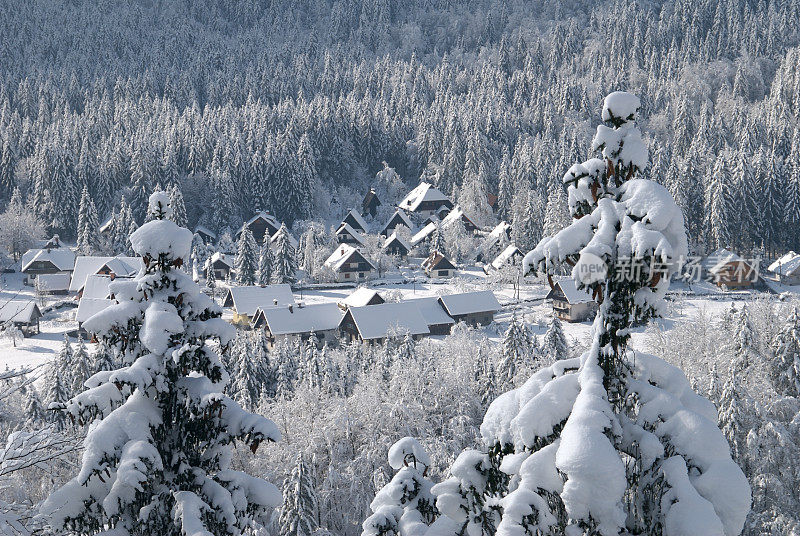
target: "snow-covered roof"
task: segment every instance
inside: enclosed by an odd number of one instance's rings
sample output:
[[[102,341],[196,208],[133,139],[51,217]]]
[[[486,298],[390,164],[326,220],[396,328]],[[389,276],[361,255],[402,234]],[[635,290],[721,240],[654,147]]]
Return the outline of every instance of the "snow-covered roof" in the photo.
[[[360,232],[347,223],[343,222],[337,230],[336,233],[337,236],[342,233],[346,233],[352,236],[361,246],[365,245],[364,237]]]
[[[8,300],[0,301],[0,322],[8,322],[10,321],[22,323],[27,323],[41,316],[39,309],[34,300]]]
[[[78,307],[75,320],[79,323],[83,323],[96,313],[104,310],[115,303],[115,300],[100,298],[91,298],[83,297],[80,301]]]
[[[104,233],[109,230],[111,226],[114,222],[114,217],[110,216],[99,226],[98,230],[100,233]]]
[[[119,276],[128,277],[136,275],[142,267],[143,263],[140,257],[119,256],[113,257],[87,256],[78,256],[75,261],[74,269],[71,282],[69,288],[70,292],[78,292],[83,288],[88,276],[92,274],[96,274],[106,265],[112,272]]]
[[[208,228],[202,225],[197,225],[194,230],[195,233],[202,233],[212,238],[216,238],[217,234],[212,231]]]
[[[422,268],[426,270],[449,269],[456,269],[453,264],[444,254],[437,250],[430,253],[430,254],[422,263]]]
[[[457,221],[466,220],[474,226],[475,226],[474,222],[466,215],[460,205],[454,206],[442,221],[442,226],[446,227],[452,224]]]
[[[75,264],[76,256],[74,251],[68,248],[57,248],[55,249],[35,249],[29,250],[23,254],[21,262],[21,270],[24,274],[33,262],[51,262],[58,270],[65,271],[72,271]]]
[[[382,303],[383,299],[376,290],[365,287],[360,287],[340,302],[343,305],[347,307],[360,307],[367,306],[372,299],[377,295]]]
[[[374,270],[374,265],[355,248],[353,246],[346,244],[339,244],[332,254],[327,259],[324,264],[337,272],[344,264],[348,262],[351,256],[358,253]]]
[[[768,266],[769,271],[783,275],[793,275],[800,267],[800,254],[795,253],[794,251],[790,251]]]
[[[522,255],[522,252],[518,249],[516,245],[510,244],[491,262],[491,266],[495,269],[499,269],[507,263],[511,259],[516,255]]]
[[[384,338],[392,331],[403,332],[408,332],[412,335],[421,335],[430,333],[427,323],[418,306],[411,301],[395,303],[387,303],[362,307],[352,307],[348,311],[352,316],[362,340],[370,340]]]
[[[82,298],[97,298],[106,299],[110,296],[109,286],[111,279],[110,275],[96,274],[87,275],[83,289]]]
[[[495,226],[489,234],[488,237],[496,239],[500,239],[504,235],[508,236],[511,229],[511,225],[505,221],[501,221],[497,226]]]
[[[343,314],[335,302],[309,305],[296,305],[263,309],[260,312],[270,331],[274,335],[284,335],[306,333],[313,331],[325,331],[337,329]]]
[[[36,279],[38,288],[43,291],[48,291],[52,292],[57,291],[66,291],[69,289],[71,278],[71,274],[64,271],[63,273],[43,274],[38,275]]]
[[[265,309],[272,307],[292,305],[296,304],[289,284],[276,284],[275,285],[259,286],[234,286],[230,287],[223,304],[227,307],[233,307],[238,314],[246,315],[252,317],[258,308]]]
[[[281,225],[275,217],[267,212],[261,211],[255,215],[246,222],[242,226],[239,231],[240,233],[245,227],[249,226],[257,220],[260,219],[264,219],[268,224],[272,226],[276,229],[279,229]]]
[[[427,297],[408,300],[405,303],[412,303],[418,307],[428,326],[441,325],[449,325],[455,323],[454,319],[448,315],[442,306],[437,297]]]
[[[594,301],[590,293],[585,289],[578,289],[575,280],[571,278],[564,278],[555,283],[561,290],[569,304],[574,304],[585,303]]]
[[[717,261],[708,268],[710,273],[715,274],[722,270],[727,264],[734,262],[745,262],[744,259],[737,254],[723,249],[715,258],[709,257],[709,260],[713,260]]]
[[[436,230],[437,226],[434,222],[429,223],[422,229],[412,237],[411,242],[413,246],[415,246],[424,240],[429,236]]]
[[[399,237],[398,237],[396,233],[392,233],[385,241],[382,247],[384,249],[388,248],[395,241],[402,245],[406,250],[410,251],[411,247],[406,241]]]
[[[355,222],[360,228],[364,233],[368,229],[368,225],[361,215],[354,209],[350,209],[347,215],[343,219],[343,223],[348,217],[348,216],[352,217]]]
[[[492,291],[487,290],[442,296],[439,298],[445,309],[450,316],[455,316],[487,312],[495,312],[500,310],[501,306]]]
[[[406,210],[415,211],[423,202],[442,201],[450,201],[448,197],[429,183],[425,182],[421,182],[418,186],[413,189],[398,205],[398,207]]]

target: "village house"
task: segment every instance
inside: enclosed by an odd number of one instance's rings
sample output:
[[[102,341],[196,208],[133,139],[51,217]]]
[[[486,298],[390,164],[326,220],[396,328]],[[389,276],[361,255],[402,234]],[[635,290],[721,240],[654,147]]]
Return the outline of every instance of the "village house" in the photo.
[[[469,325],[474,326],[484,326],[493,322],[495,313],[499,311],[501,307],[493,292],[487,290],[442,296],[439,299],[442,306],[449,316],[453,318],[456,322],[464,322]]]
[[[462,208],[458,205],[451,209],[445,218],[442,221],[442,227],[446,228],[451,225],[460,220],[463,224],[467,233],[475,233],[479,227],[464,213]]]
[[[296,304],[289,284],[276,284],[264,286],[234,286],[230,287],[223,301],[223,307],[233,308],[233,316],[231,323],[245,327],[249,326],[256,312],[259,308],[263,309],[286,306]]]
[[[63,273],[45,274],[41,274],[36,277],[36,289],[39,293],[47,295],[68,295],[72,275],[71,272],[61,272]]]
[[[352,293],[338,303],[340,308],[344,310],[350,307],[362,307],[370,305],[376,305],[384,303],[385,301],[376,290],[365,287],[359,287]]]
[[[349,224],[347,223],[342,223],[335,233],[336,234],[337,242],[341,244],[354,244],[363,247],[365,246],[365,241],[362,235]]]
[[[32,249],[25,252],[22,257],[21,262],[21,271],[25,276],[25,284],[30,285],[34,285],[37,277],[41,275],[60,274],[71,274],[74,268],[76,257],[76,253],[70,248],[54,248]]]
[[[235,237],[238,241],[238,238],[245,227],[249,228],[255,239],[258,244],[263,244],[265,235],[272,237],[279,229],[281,225],[274,216],[268,212],[260,211],[244,224],[237,232]]]
[[[113,216],[111,216],[102,223],[98,228],[99,234],[105,238],[109,238],[112,230],[115,220]]]
[[[364,198],[362,202],[362,216],[367,217],[365,216],[370,215],[374,218],[377,213],[377,208],[382,204],[375,191],[371,188],[367,193]]]
[[[351,209],[344,218],[341,223],[344,224],[349,224],[352,228],[361,233],[366,233],[368,226],[366,222],[359,213],[352,209]]]
[[[398,225],[403,225],[407,227],[409,231],[413,228],[413,224],[407,214],[401,210],[396,210],[392,216],[384,226],[380,232],[380,236],[388,236],[395,232]]]
[[[497,225],[486,236],[479,246],[475,254],[475,258],[476,262],[486,262],[490,259],[492,254],[496,254],[498,249],[511,238],[511,225],[504,221],[502,221]]]
[[[110,275],[117,277],[132,277],[138,274],[143,266],[142,258],[138,257],[120,256],[113,257],[91,256],[77,256],[69,289],[70,294],[81,297],[88,277],[95,274]]]
[[[428,277],[435,279],[447,278],[451,277],[455,274],[456,270],[455,266],[440,251],[434,251],[422,262],[422,267],[425,271]]]
[[[448,315],[437,297],[426,297],[407,300],[407,302],[416,305],[420,311],[428,326],[431,335],[448,335],[456,321]]]
[[[418,215],[422,218],[424,218],[436,213],[441,207],[452,208],[453,204],[451,200],[439,190],[427,182],[422,182],[417,186],[398,204],[399,208]]]
[[[515,266],[519,264],[524,256],[517,246],[513,244],[510,244],[489,264],[483,267],[484,272],[488,274],[492,270],[498,270],[507,265]]]
[[[707,264],[708,276],[713,283],[724,290],[739,290],[751,288],[758,279],[758,274],[749,261],[745,260],[735,253],[722,248],[707,258]]]
[[[415,340],[431,333],[419,307],[411,302],[400,302],[398,303],[386,303],[361,307],[349,307],[339,325],[339,329],[345,339],[363,341],[380,344],[384,343],[388,336],[409,333]]]
[[[414,248],[427,241],[430,240],[434,233],[438,227],[437,223],[431,222],[426,225],[418,232],[412,236],[410,245]]]
[[[227,278],[233,269],[233,260],[227,254],[220,252],[214,252],[206,261],[204,267],[204,274],[210,269],[213,270],[215,279],[219,281],[227,279]]]
[[[87,333],[82,324],[85,322],[95,314],[106,309],[117,302],[115,300],[106,298],[94,298],[82,297],[79,303],[75,318],[78,325],[79,331],[83,334],[88,335],[88,339],[93,342],[95,342],[95,333]]]
[[[593,318],[597,311],[597,303],[593,300],[591,295],[584,289],[578,289],[575,281],[571,278],[565,278],[555,282],[553,287],[546,297],[546,299],[552,299],[552,306],[554,315],[561,320],[569,322],[581,322]]]
[[[790,251],[771,264],[768,269],[774,280],[787,285],[800,285],[800,255],[792,251]]]
[[[335,303],[328,303],[305,305],[300,303],[277,307],[259,308],[253,319],[253,328],[258,329],[263,329],[270,347],[274,347],[276,342],[287,339],[291,342],[308,340],[313,332],[320,348],[325,344],[334,344],[338,337],[338,327],[342,317],[342,312]]]
[[[387,254],[397,256],[404,260],[406,259],[412,247],[404,240],[400,238],[394,233],[389,237],[388,237],[382,247],[383,251]]]
[[[215,243],[217,237],[215,233],[206,227],[201,225],[197,225],[194,230],[194,233],[198,235],[202,239],[203,243],[207,245]]]
[[[337,282],[348,282],[363,281],[370,277],[375,269],[374,265],[357,249],[347,244],[340,244],[323,264],[332,269],[335,275]]]
[[[0,301],[0,325],[11,323],[22,331],[24,337],[32,334],[40,332],[39,320],[43,315],[34,300],[16,300],[12,299]]]

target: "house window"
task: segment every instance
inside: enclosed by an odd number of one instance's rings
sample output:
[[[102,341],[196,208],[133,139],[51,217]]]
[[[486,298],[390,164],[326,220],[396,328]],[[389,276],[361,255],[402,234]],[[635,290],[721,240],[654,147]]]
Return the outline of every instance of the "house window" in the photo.
[[[362,272],[360,272],[359,271],[358,276],[359,279],[363,279],[365,276],[366,275]]]
[[[345,279],[350,279],[350,273],[345,273],[344,276]]]
[[[438,273],[439,276],[448,276],[448,270],[439,270]]]

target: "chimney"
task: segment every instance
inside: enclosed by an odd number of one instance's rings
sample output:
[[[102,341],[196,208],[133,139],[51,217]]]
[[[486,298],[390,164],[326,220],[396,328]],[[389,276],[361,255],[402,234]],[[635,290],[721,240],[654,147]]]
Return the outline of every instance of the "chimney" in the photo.
[[[293,305],[291,304],[289,304],[288,307],[290,313],[293,314]]]
[[[273,303],[276,307],[278,305],[278,301],[277,299],[273,299]]]
[[[110,280],[112,281],[116,278],[116,274],[113,272],[112,272],[108,275],[110,276]]]

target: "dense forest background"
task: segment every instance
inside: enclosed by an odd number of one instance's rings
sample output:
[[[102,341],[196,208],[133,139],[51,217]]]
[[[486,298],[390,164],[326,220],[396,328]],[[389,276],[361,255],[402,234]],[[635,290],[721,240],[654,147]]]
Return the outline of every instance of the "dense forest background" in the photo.
[[[139,221],[155,184],[181,186],[190,224],[202,223],[217,230],[237,227],[258,208],[267,208],[289,223],[311,218],[337,218],[362,195],[385,161],[411,186],[422,176],[458,198],[463,190],[499,194],[499,216],[511,220],[536,215],[515,205],[536,206],[540,214],[559,197],[560,179],[571,163],[584,160],[601,98],[611,90],[626,89],[643,97],[642,123],[652,154],[649,175],[668,186],[684,210],[693,247],[705,251],[720,246],[769,253],[798,246],[800,215],[800,59],[797,0],[680,0],[675,2],[460,0],[319,0],[307,1],[202,0],[117,2],[105,1],[3,0],[0,25],[0,210],[17,186],[48,229],[74,240],[82,187],[87,184],[102,220],[113,212],[124,194]]]

